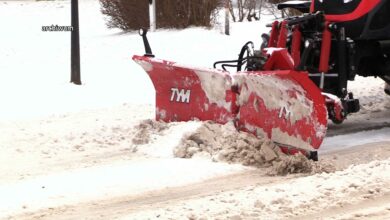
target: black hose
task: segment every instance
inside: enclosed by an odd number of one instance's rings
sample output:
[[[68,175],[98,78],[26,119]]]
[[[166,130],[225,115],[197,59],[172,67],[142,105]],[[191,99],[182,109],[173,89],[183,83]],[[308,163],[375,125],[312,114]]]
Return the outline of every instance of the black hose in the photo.
[[[224,69],[222,70],[227,70],[224,67],[224,66],[229,67],[238,67],[238,64],[240,61],[241,65],[245,64],[248,59],[254,58],[256,57],[251,56],[249,57],[245,57],[240,60],[232,60],[218,61],[214,63],[213,67],[216,68],[217,65],[222,64],[221,67]],[[235,64],[228,64],[231,63],[238,63],[234,65]]]
[[[252,48],[254,47],[253,44],[254,45],[252,41],[249,41],[242,47],[237,60],[230,60],[218,61],[213,64],[213,66],[215,69],[217,65],[222,64],[221,66],[223,70],[226,70],[225,66],[226,67],[237,67],[237,72],[242,70],[242,66],[245,64],[248,59],[253,58],[253,56],[250,56],[249,45],[252,45]],[[228,64],[230,63],[237,63],[236,65]],[[247,52],[246,57],[244,57],[245,53],[246,52]]]
[[[213,67],[214,67],[215,69],[218,64],[229,63],[238,63],[238,60],[225,60],[221,61],[218,61],[214,63]]]
[[[244,57],[244,53],[247,52],[247,56],[249,56],[248,45],[250,45],[251,44],[253,48],[253,44],[254,45],[252,41],[248,41],[241,49],[240,53],[239,54],[237,66],[237,72],[241,71],[243,63],[242,62],[242,61]]]
[[[226,68],[224,67],[237,67],[237,65],[229,64],[223,64],[221,65],[222,69],[226,71]]]

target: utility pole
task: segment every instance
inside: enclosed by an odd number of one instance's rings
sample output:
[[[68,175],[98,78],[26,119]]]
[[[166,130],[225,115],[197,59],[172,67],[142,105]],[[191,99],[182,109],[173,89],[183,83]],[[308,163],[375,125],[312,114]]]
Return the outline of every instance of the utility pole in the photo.
[[[229,7],[229,1],[231,0],[225,0],[225,35],[230,35],[230,25],[229,14],[230,16]]]
[[[81,85],[80,63],[80,50],[79,29],[79,17],[78,4],[78,0],[71,0],[71,23],[73,30],[72,28],[71,37],[71,83],[73,83],[77,85]]]
[[[150,31],[154,32],[156,29],[156,3],[155,1],[157,0],[149,0],[149,11],[150,27]]]

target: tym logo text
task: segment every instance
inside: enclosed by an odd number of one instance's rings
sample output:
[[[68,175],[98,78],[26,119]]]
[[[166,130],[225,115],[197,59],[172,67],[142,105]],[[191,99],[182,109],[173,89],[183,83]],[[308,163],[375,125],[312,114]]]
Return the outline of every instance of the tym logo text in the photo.
[[[190,98],[191,90],[187,90],[183,89],[179,90],[178,88],[171,88],[171,96],[170,101],[180,102],[184,103],[188,103],[190,102]]]
[[[287,120],[291,117],[292,113],[287,107],[282,107],[280,110],[279,114],[279,118],[282,118],[283,117]]]

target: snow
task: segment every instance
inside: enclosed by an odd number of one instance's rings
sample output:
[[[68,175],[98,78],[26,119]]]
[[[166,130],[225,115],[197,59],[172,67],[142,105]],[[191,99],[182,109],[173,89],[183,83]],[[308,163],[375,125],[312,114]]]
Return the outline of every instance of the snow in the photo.
[[[365,77],[357,76],[355,81],[349,84],[349,90],[354,93],[354,97],[359,99],[361,107],[359,114],[368,114],[372,112],[389,111],[390,109],[390,96],[384,93],[384,81],[378,78],[370,77]]]
[[[390,178],[390,172],[388,172],[390,161],[374,161],[368,164],[353,166],[343,171],[327,174],[319,174],[290,181],[270,186],[249,186],[237,191],[230,191],[218,193],[215,195],[199,198],[191,199],[179,205],[175,204],[167,208],[163,208],[155,210],[142,211],[125,216],[121,219],[148,219],[158,216],[163,219],[182,219],[190,216],[194,219],[208,218],[231,219],[290,219],[294,217],[305,216],[315,212],[319,212],[325,215],[324,211],[328,211],[338,207],[343,206],[349,203],[357,203],[367,197],[372,197],[385,194],[390,192],[389,184]],[[389,208],[388,203],[385,207]]]
[[[41,31],[42,26],[54,24],[63,25],[70,25],[70,6],[68,1],[9,1],[1,2],[0,12],[5,17],[26,17],[26,19],[13,19],[11,23],[8,19],[0,19],[0,25],[6,30],[1,34],[3,43],[0,49],[0,62],[1,75],[0,98],[2,105],[0,112],[0,119],[15,119],[36,117],[53,114],[118,105],[125,103],[154,103],[154,91],[152,83],[142,69],[131,58],[133,54],[144,55],[143,42],[137,32],[125,34],[116,29],[107,29],[104,22],[104,17],[100,14],[99,5],[95,0],[80,1],[81,74],[82,86],[70,85],[70,32],[45,32]],[[260,34],[265,27],[263,23],[257,22],[253,24],[233,25],[230,37],[221,34],[219,29],[192,28],[184,30],[161,30],[148,34],[153,51],[158,57],[194,66],[212,67],[214,61],[235,58],[245,41],[252,40],[260,47]]]
[[[231,78],[227,73],[219,71],[201,70],[194,70],[199,79],[202,89],[205,93],[207,98],[211,104],[217,104],[218,107],[222,107],[228,110],[231,110],[232,103],[225,100],[226,95],[226,91],[231,90],[232,84]]]
[[[286,78],[282,80],[277,76],[271,75],[262,75],[250,74],[252,75],[236,74],[235,79],[239,85],[246,85],[241,89],[239,99],[240,106],[248,102],[249,97],[252,92],[262,98],[267,109],[274,110],[278,110],[283,107],[288,108],[290,112],[295,114],[288,117],[292,125],[297,121],[312,114],[313,109],[313,105],[312,101],[307,99],[306,92],[301,86],[294,81]],[[296,97],[293,98],[289,93],[293,93]],[[262,91],[270,91],[266,94]]]
[[[168,159],[146,160],[139,159],[117,164],[112,164],[104,166],[96,166],[92,168],[77,169],[70,172],[62,172],[32,179],[17,183],[0,185],[0,194],[2,195],[0,199],[0,219],[21,211],[35,211],[48,206],[59,206],[84,201],[99,200],[99,198],[110,196],[133,195],[141,194],[149,191],[190,184],[211,178],[216,176],[230,174],[244,169],[238,165],[228,167],[223,164],[202,160]]]
[[[188,122],[186,123],[175,123],[171,124],[170,128],[169,128],[161,134],[162,133],[156,132],[154,135],[158,137],[151,138],[156,139],[158,138],[158,142],[154,143],[152,140],[150,144],[145,145],[138,149],[138,151],[150,156],[160,158],[174,158],[174,148],[179,145],[180,141],[180,137],[186,134],[194,131],[198,129],[202,124],[201,122]],[[151,130],[148,128],[149,132]]]
[[[0,52],[0,101],[0,151],[0,218],[51,208],[90,203],[115,197],[141,195],[147,192],[177,187],[254,169],[235,164],[216,163],[206,158],[183,159],[173,158],[173,150],[188,133],[195,132],[203,125],[199,122],[157,125],[150,122],[154,115],[154,87],[142,68],[131,60],[132,55],[144,53],[143,45],[138,33],[123,33],[116,29],[107,29],[96,0],[80,0],[81,51],[81,78],[83,86],[70,85],[70,32],[42,32],[42,25],[70,25],[70,1],[0,1],[0,14],[9,19],[0,19],[2,30]],[[215,199],[206,197],[197,201],[188,200],[184,203],[199,213],[208,214],[212,217],[227,217],[252,208],[255,203],[262,210],[258,213],[269,213],[279,207],[297,208],[298,214],[304,214],[312,207],[325,208],[326,204],[347,203],[356,191],[359,197],[373,189],[380,188],[384,191],[370,193],[375,195],[386,192],[389,187],[389,159],[384,158],[367,164],[356,165],[338,173],[320,174],[303,178],[296,177],[290,182],[284,183],[285,179],[276,178],[276,186],[254,186],[244,191],[231,192],[237,196],[230,205],[226,203],[208,207],[209,211],[198,208],[198,204],[212,205],[204,200]],[[149,41],[157,57],[192,66],[211,67],[214,61],[235,58],[244,43],[250,40],[260,47],[260,34],[265,31],[266,19],[259,22],[232,24],[231,36],[222,35],[220,26],[211,29],[193,28],[182,30],[160,30],[149,34]],[[363,109],[361,115],[390,109],[389,97],[383,94],[383,82],[379,79],[357,77],[356,81],[349,87],[361,101]],[[387,128],[377,132],[365,132],[352,135],[327,138],[322,149],[324,153],[331,153],[337,149],[368,143],[389,141]],[[137,216],[153,216],[159,209],[138,212],[133,216],[123,215],[128,219]],[[174,206],[169,216],[182,217],[181,207]],[[317,200],[313,199],[316,189],[323,197]],[[214,215],[213,210],[217,213],[232,210],[225,215]],[[229,201],[227,194],[219,201]],[[78,218],[84,218],[84,212],[80,212]],[[260,197],[265,200],[257,203]],[[223,184],[229,184],[230,179]],[[382,154],[387,155],[385,149]]]
[[[369,143],[382,142],[386,141],[390,141],[390,137],[389,136],[390,132],[390,128],[383,128],[383,129],[372,131],[364,131],[346,135],[340,135],[333,137],[329,137],[325,139],[319,151],[321,153],[328,153],[334,151],[338,151],[338,150],[350,148],[357,145],[363,145]]]
[[[102,18],[99,14],[99,5],[92,1],[83,1],[80,10],[86,12],[80,14],[81,29],[81,69],[83,86],[79,87],[70,84],[70,32],[42,32],[41,27],[45,25],[57,24],[62,25],[70,25],[70,9],[69,2],[58,1],[48,2],[44,1],[38,2],[10,2],[1,2],[1,14],[8,18],[25,17],[27,19],[14,19],[12,23],[7,19],[1,19],[0,24],[5,30],[1,37],[5,42],[0,50],[2,82],[0,88],[0,98],[3,103],[0,113],[0,117],[4,119],[46,115],[55,113],[110,106],[128,101],[140,102],[143,100],[134,95],[130,99],[131,87],[135,91],[144,89],[136,82],[144,81],[147,87],[150,83],[145,75],[139,74],[132,74],[130,58],[131,46],[125,44],[129,37],[117,36],[112,41],[108,39],[118,31],[107,31]],[[145,88],[145,93],[152,97],[153,93]],[[118,58],[110,54],[121,54]]]
[[[141,38],[136,32],[125,34],[116,29],[106,29],[104,18],[100,13],[99,4],[94,0],[80,1],[81,53],[81,74],[82,86],[76,86],[69,83],[70,77],[70,32],[45,32],[41,31],[42,26],[51,24],[70,25],[70,6],[68,1],[1,1],[0,13],[6,17],[17,17],[24,16],[28,19],[0,20],[1,27],[5,30],[2,34],[3,43],[0,49],[0,62],[1,75],[0,98],[2,105],[0,112],[0,119],[16,119],[36,117],[47,115],[113,106],[125,103],[144,103],[153,104],[155,96],[153,86],[148,77],[138,65],[131,60],[132,55],[137,54],[142,55],[144,51]],[[161,58],[192,66],[211,67],[215,61],[235,58],[244,42],[252,40],[258,48],[261,42],[260,33],[267,32],[265,26],[267,17],[258,22],[232,24],[231,36],[224,36],[220,26],[214,29],[192,28],[184,30],[160,30],[148,35],[154,54]],[[378,87],[374,86],[369,91],[365,90],[356,93],[363,99],[371,100],[366,106],[374,106],[374,103],[384,103],[386,96],[377,94]],[[367,83],[378,85],[382,91],[383,87],[380,79],[368,78],[360,81],[357,86],[351,85],[351,89],[360,88]]]

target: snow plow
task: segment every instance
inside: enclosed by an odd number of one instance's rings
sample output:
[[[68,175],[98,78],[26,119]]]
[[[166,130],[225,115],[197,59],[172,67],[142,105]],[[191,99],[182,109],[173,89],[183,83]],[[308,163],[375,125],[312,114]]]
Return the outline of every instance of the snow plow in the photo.
[[[140,32],[144,42],[146,53],[142,56],[133,55],[133,60],[139,64],[148,74],[156,90],[156,119],[166,121],[211,120],[221,124],[233,121],[238,130],[268,137],[278,145],[287,154],[302,153],[313,159],[317,159],[317,152],[326,134],[328,119],[338,124],[343,122],[349,114],[359,112],[359,100],[354,98],[352,93],[348,92],[348,81],[354,80],[355,75],[381,77],[388,85],[390,81],[390,0],[315,0],[311,1],[294,1],[278,4],[280,10],[291,8],[301,11],[303,15],[286,18],[282,21],[276,21],[268,25],[271,29],[270,33],[261,35],[263,42],[259,50],[255,50],[252,42],[245,43],[236,60],[216,61],[213,68],[201,68],[187,67],[176,63],[155,58],[152,52],[144,30]]]

